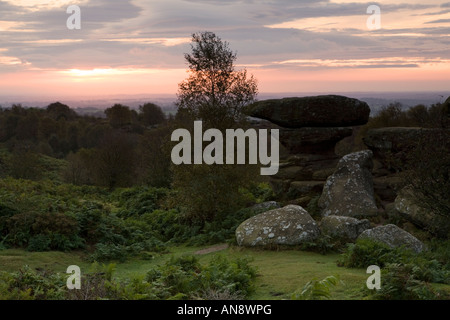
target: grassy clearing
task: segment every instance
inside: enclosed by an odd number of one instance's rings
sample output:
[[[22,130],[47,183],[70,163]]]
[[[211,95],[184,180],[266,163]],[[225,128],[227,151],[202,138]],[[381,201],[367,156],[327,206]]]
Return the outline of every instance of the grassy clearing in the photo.
[[[322,255],[314,253],[294,250],[272,251],[233,247],[218,252],[214,252],[199,256],[200,262],[207,263],[215,255],[219,254],[231,258],[246,257],[251,259],[251,264],[258,268],[258,277],[256,283],[256,290],[249,299],[262,300],[290,299],[292,293],[302,288],[306,283],[314,278],[322,279],[330,275],[339,275],[343,282],[333,290],[333,299],[362,299],[360,290],[364,285],[367,278],[365,270],[340,268],[335,265],[339,254]],[[65,272],[68,266],[74,264],[80,266],[81,270],[89,270],[91,265],[83,260],[83,253],[79,252],[70,253],[56,252],[28,252],[23,250],[12,249],[0,251],[0,270],[11,272],[16,271],[26,264],[32,268],[42,268],[51,269],[57,272]],[[155,254],[146,260],[140,259],[135,259],[122,263],[117,263],[115,277],[122,280],[130,279],[134,277],[145,275],[149,269],[168,260],[173,256],[192,254],[206,247],[190,247],[181,246],[170,248],[170,254]]]

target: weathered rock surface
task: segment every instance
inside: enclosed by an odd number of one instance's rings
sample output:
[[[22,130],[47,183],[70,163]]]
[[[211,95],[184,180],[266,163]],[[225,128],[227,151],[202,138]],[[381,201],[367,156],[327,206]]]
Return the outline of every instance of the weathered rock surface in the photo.
[[[402,178],[397,175],[392,175],[388,176],[375,177],[373,180],[374,189],[375,193],[380,197],[380,199],[388,202],[392,202],[396,199],[397,195],[401,188],[403,184]]]
[[[425,134],[429,134],[434,129],[430,129],[415,127],[385,127],[387,128],[369,129],[363,140],[367,147],[372,150],[376,159],[377,159],[383,164],[384,168],[394,171],[395,170],[401,170],[403,162],[405,162],[407,153],[416,146],[417,143]]]
[[[369,129],[367,133],[363,140],[368,147],[374,151],[398,151],[411,146],[412,145],[417,142],[424,130],[430,130],[426,129],[417,127],[385,127],[385,128]]]
[[[334,155],[334,148],[337,142],[347,137],[352,135],[353,129],[348,127],[331,127],[323,128],[303,127],[305,128],[293,129],[280,129],[280,141],[287,149],[292,154],[301,153],[316,154],[330,154]]]
[[[324,185],[324,182],[318,181],[295,181],[290,184],[290,186],[288,192],[291,197],[297,197],[314,193],[314,194],[321,193],[323,189]]]
[[[413,250],[417,253],[421,252],[425,250],[425,246],[422,242],[406,231],[396,226],[396,225],[391,224],[389,225],[381,226],[371,229],[364,231],[357,239],[369,239],[380,242],[384,243],[392,248],[396,248],[404,246],[405,248]]]
[[[296,98],[275,99],[259,101],[253,104],[247,108],[247,114],[253,117],[269,120],[274,123],[287,128],[316,127],[335,127],[365,125],[369,119],[370,109],[366,103],[359,100],[342,96],[332,95],[325,95],[323,96],[316,96]]]
[[[448,237],[450,230],[450,223],[449,219],[438,215],[419,206],[414,199],[414,194],[407,188],[403,188],[399,193],[394,202],[395,208],[400,214],[404,218],[420,228],[426,229],[432,233],[441,237]]]
[[[266,201],[268,202],[264,202],[256,204],[251,207],[252,210],[256,212],[264,212],[273,209],[279,208],[281,207],[279,203],[275,201]]]
[[[369,220],[365,219],[363,220],[359,220],[351,217],[339,216],[326,216],[321,221],[320,227],[322,234],[327,235],[334,239],[337,239],[343,241],[352,241],[356,240],[361,233],[371,227]]]
[[[320,235],[320,231],[318,225],[305,209],[299,206],[293,205],[289,205],[282,208],[271,210],[255,216],[243,222],[236,230],[236,237],[238,245],[245,246],[285,245],[295,245],[315,240]]]
[[[378,215],[378,211],[374,197],[373,185],[373,181],[371,173],[372,165],[372,159],[373,153],[369,150],[365,150],[358,152],[349,154],[345,156],[340,160],[334,173],[327,179],[321,196],[319,200],[319,206],[322,210],[322,215],[325,216],[333,215],[355,217],[366,217]]]

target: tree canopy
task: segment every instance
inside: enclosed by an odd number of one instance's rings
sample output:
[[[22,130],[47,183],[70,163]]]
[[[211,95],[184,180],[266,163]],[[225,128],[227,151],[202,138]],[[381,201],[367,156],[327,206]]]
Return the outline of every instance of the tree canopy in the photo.
[[[190,75],[186,80],[179,84],[178,99],[178,111],[181,116],[189,116],[190,118],[202,120],[207,127],[214,127],[219,129],[229,127],[243,119],[242,108],[255,101],[257,94],[257,81],[252,75],[248,75],[245,69],[239,71],[235,69],[236,53],[229,48],[228,42],[222,40],[212,32],[203,32],[192,35],[191,53],[186,53],[185,58],[188,63]]]

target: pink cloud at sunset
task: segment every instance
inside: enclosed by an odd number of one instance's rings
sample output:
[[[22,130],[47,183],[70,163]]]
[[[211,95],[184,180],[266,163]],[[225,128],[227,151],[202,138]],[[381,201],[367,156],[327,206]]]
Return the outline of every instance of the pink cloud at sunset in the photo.
[[[166,1],[78,1],[81,11],[81,30],[68,30],[66,8],[72,1],[25,1],[0,1],[0,95],[59,95],[156,94],[176,94],[178,84],[187,77],[184,53],[189,51],[190,34],[204,30],[213,31],[237,51],[239,69],[245,67],[258,78],[260,92],[305,92],[374,91],[421,91],[447,90],[450,86],[450,36],[450,3],[443,1],[377,1],[381,11],[381,29],[368,31],[366,24],[368,3],[364,1],[313,0],[293,1],[226,1],[176,0]]]

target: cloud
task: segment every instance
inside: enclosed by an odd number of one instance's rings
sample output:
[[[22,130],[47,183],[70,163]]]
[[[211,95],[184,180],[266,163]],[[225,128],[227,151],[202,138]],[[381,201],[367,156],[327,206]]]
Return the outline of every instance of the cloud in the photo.
[[[189,51],[190,36],[193,32],[209,30],[217,33],[221,38],[230,42],[230,47],[238,52],[238,63],[242,65],[265,66],[277,66],[274,62],[301,59],[377,59],[389,57],[397,57],[399,53],[412,57],[420,53],[427,58],[448,57],[448,39],[449,29],[444,24],[448,19],[444,17],[431,21],[423,20],[423,25],[404,25],[372,32],[365,29],[367,2],[347,2],[304,0],[267,0],[263,1],[221,0],[159,0],[145,1],[141,0],[89,1],[80,2],[82,21],[82,30],[67,30],[66,21],[69,16],[65,11],[66,1],[59,6],[44,6],[20,7],[10,2],[0,1],[0,40],[5,51],[4,55],[16,61],[27,62],[16,66],[22,68],[60,69],[65,70],[89,68],[93,69],[124,68],[185,68],[184,53]],[[381,5],[383,17],[397,14],[401,23],[403,14],[406,22],[417,20],[413,15],[423,15],[430,11],[449,7],[449,3],[437,4],[383,3]],[[299,20],[300,28],[294,29],[276,25]],[[395,67],[404,66],[415,67],[415,63],[396,63]],[[324,21],[325,27],[312,28],[315,22]],[[3,31],[1,21],[9,21],[4,27]],[[390,67],[381,63],[380,67]]]
[[[439,20],[435,20],[427,22],[425,23],[427,24],[437,24],[446,23],[450,23],[450,19],[437,19]]]

